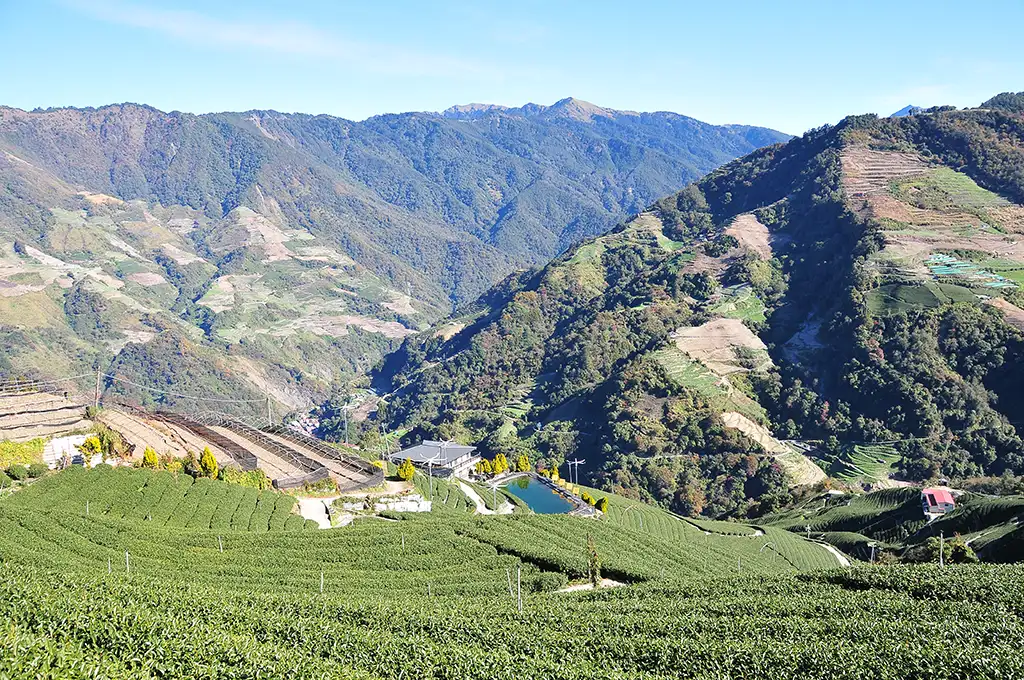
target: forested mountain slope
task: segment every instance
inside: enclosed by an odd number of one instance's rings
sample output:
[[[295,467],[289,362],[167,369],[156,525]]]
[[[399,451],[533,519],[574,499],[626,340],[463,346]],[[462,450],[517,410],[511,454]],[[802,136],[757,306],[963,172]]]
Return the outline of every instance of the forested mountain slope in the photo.
[[[625,214],[714,167],[784,135],[760,128],[709,125],[678,115],[620,113],[570,99],[549,107],[482,111],[471,117],[424,113],[389,115],[356,122],[331,117],[258,111],[197,116],[126,104],[93,109],[18,110],[0,107],[0,330],[6,352],[0,367],[6,374],[69,375],[107,366],[139,383],[168,385],[187,377],[185,389],[250,395],[267,391],[285,407],[300,406],[335,382],[369,368],[395,340],[449,313],[453,302],[470,300],[516,267],[542,262],[581,238],[601,232]]]
[[[531,449],[555,464],[578,455],[591,482],[689,513],[761,512],[787,500],[786,487],[824,477],[801,453],[809,448],[827,470],[860,469],[848,458],[876,446],[895,452],[887,464],[879,457],[875,481],[893,474],[914,480],[1024,472],[1021,440],[1014,427],[1022,417],[1024,245],[1024,119],[996,100],[977,110],[938,109],[895,119],[861,116],[752,153],[663,200],[608,234],[582,244],[543,269],[511,277],[436,332],[411,337],[377,372],[379,388],[388,394],[380,417],[392,426],[412,427],[410,438],[426,435],[480,442],[486,450]],[[779,440],[806,440],[803,449]]]

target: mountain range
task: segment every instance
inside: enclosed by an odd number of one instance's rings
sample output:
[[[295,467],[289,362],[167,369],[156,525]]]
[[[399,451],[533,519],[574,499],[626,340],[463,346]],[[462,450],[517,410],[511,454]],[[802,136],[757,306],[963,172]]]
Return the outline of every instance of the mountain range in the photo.
[[[539,264],[722,163],[788,136],[763,128],[709,125],[677,114],[618,112],[569,98],[550,106],[529,105],[516,109],[487,106],[454,107],[445,112],[385,115],[358,122],[332,117],[262,111],[193,115],[126,103],[93,109],[0,110],[0,333],[6,350],[0,369],[9,374],[48,377],[102,370],[147,387],[124,396],[150,403],[156,387],[185,382],[188,390],[254,399],[268,393],[283,409],[299,408],[376,362],[399,339],[438,320],[517,268]]]
[[[441,325],[410,338],[375,371],[376,388],[383,396],[376,418],[387,428],[407,431],[407,440],[449,438],[477,444],[487,453],[531,454],[549,467],[583,457],[580,472],[591,484],[691,515],[758,514],[792,502],[793,488],[833,479],[874,488],[939,478],[959,479],[1024,472],[1024,446],[1016,429],[1024,422],[1024,240],[1024,123],[1019,96],[1001,95],[973,109],[936,108],[901,117],[853,116],[733,161],[592,240],[575,246],[544,268],[512,276]]]

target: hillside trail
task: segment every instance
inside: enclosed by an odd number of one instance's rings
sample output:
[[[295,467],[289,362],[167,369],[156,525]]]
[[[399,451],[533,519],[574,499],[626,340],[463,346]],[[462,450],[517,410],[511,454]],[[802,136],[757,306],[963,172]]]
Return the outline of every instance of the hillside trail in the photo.
[[[830,544],[824,542],[819,544],[834,555],[839,563],[841,567],[850,567],[851,563],[847,556],[835,547]]]
[[[468,485],[461,481],[456,482],[462,490],[474,503],[476,507],[476,514],[486,515],[503,514],[511,514],[514,510],[507,502],[502,504],[498,512],[496,512],[486,507],[485,503],[478,493]]]
[[[300,498],[298,500],[300,514],[303,518],[317,522],[321,529],[327,529],[331,528],[331,522],[328,507],[334,498]]]

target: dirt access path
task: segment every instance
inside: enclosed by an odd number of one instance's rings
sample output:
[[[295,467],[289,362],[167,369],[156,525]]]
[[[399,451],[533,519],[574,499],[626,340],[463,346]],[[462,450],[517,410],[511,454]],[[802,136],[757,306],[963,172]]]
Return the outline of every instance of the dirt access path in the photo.
[[[830,544],[823,542],[819,544],[835,556],[841,567],[850,567],[851,563],[848,557],[835,547]]]
[[[503,514],[512,514],[514,508],[506,501],[504,500],[497,513],[491,509],[487,508],[485,502],[473,488],[461,481],[457,481],[458,484],[461,489],[474,503],[476,507],[476,514],[486,515]]]
[[[300,514],[303,518],[317,522],[321,529],[327,529],[331,528],[330,514],[328,509],[330,505],[338,496],[327,498],[308,498],[300,497],[298,500]]]

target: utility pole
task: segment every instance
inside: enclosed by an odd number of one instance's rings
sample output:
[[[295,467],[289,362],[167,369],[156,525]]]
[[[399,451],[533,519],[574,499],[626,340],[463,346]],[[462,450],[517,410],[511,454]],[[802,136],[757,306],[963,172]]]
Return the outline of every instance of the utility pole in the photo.
[[[944,568],[944,534],[940,531],[939,559],[939,566]]]
[[[97,409],[99,408],[100,397],[101,377],[101,371],[97,368],[95,385],[94,402],[94,408]]]
[[[273,425],[272,413],[271,408],[271,399],[269,393],[269,388],[266,393],[267,417],[268,426]]]
[[[518,609],[519,613],[522,613],[522,600],[521,577],[521,566],[517,568],[517,589]]]
[[[810,540],[811,525],[807,524],[805,527],[807,535],[807,540]]]
[[[579,482],[578,477],[578,468],[579,464],[587,462],[584,459],[576,459],[567,463],[570,469],[570,483],[574,483],[578,485]],[[575,482],[573,482],[572,472],[575,465]]]

